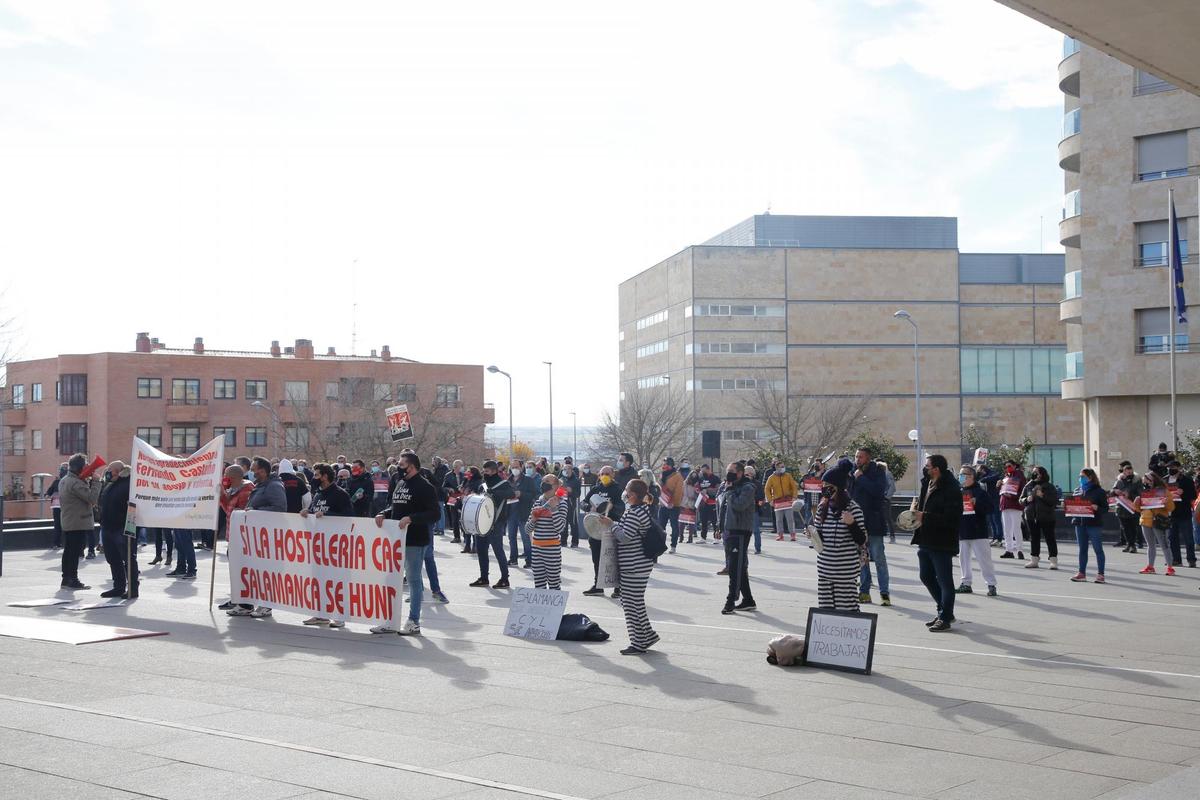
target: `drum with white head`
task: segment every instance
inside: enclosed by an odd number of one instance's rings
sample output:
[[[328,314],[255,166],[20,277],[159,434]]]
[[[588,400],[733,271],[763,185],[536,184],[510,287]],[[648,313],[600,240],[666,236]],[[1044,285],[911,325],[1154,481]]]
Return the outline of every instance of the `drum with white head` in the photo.
[[[461,525],[464,533],[474,536],[486,536],[491,530],[495,516],[495,507],[493,501],[488,495],[474,494],[463,498],[461,513]]]

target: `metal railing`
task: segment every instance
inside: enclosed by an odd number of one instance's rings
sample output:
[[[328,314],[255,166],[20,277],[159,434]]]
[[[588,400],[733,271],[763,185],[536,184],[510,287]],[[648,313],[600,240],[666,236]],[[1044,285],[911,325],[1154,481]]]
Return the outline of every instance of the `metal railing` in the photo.
[[[1135,83],[1133,91],[1134,96],[1138,96],[1168,91],[1178,88],[1167,81],[1159,79],[1154,79]]]
[[[1146,258],[1134,258],[1134,266],[1140,268],[1147,268],[1167,266],[1167,258],[1165,255]],[[1188,255],[1183,257],[1182,261],[1183,265],[1195,265],[1199,262],[1197,255]]]
[[[1064,60],[1074,54],[1080,51],[1081,47],[1079,40],[1069,36],[1065,36],[1063,43],[1063,55],[1062,57]]]
[[[1189,165],[1189,166],[1166,170],[1136,173],[1134,177],[1135,182],[1144,182],[1200,175],[1200,165]]]
[[[1080,120],[1080,109],[1076,108],[1068,112],[1064,115],[1062,139],[1065,139],[1080,133],[1081,129]]]
[[[1140,336],[1135,350],[1139,354],[1163,354],[1171,352],[1168,344],[1170,335]],[[1189,338],[1187,334],[1175,334],[1175,353],[1189,353]]]
[[[1077,189],[1065,194],[1063,202],[1063,220],[1079,216],[1082,214],[1081,191]]]

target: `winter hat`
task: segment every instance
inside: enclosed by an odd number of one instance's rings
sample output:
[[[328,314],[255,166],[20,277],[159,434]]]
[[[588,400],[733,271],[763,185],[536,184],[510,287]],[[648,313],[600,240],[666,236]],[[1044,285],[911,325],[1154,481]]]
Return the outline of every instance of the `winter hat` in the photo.
[[[290,474],[294,473],[293,465],[289,459],[284,458],[280,460],[278,470],[279,474]]]
[[[825,472],[822,476],[822,481],[833,485],[844,492],[848,487],[849,479],[853,466],[849,459],[844,458],[839,460],[837,464]]]

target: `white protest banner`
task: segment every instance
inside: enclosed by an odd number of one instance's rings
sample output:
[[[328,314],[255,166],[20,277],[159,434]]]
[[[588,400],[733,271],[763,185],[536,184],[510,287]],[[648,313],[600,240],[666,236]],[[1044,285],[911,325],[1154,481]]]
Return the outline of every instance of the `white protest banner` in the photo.
[[[216,437],[190,457],[178,458],[165,454],[135,436],[130,464],[131,473],[130,504],[136,506],[137,524],[141,527],[216,530],[218,523],[218,500],[223,472],[224,437]]]
[[[556,640],[569,593],[557,590],[522,587],[515,590],[512,599],[512,603],[504,628],[504,634],[512,637],[542,640]]]
[[[877,615],[865,613],[840,611],[820,608],[810,608],[808,618],[803,659],[803,664],[870,675],[873,656]]]
[[[601,546],[599,560],[599,565],[596,586],[601,589],[618,587],[618,577],[617,546],[611,530],[605,530],[601,536]]]
[[[411,418],[406,404],[385,408],[385,414],[391,437],[393,443],[414,437]]]
[[[247,510],[233,512],[230,521],[229,569],[232,601],[263,606],[344,621],[399,627],[402,621],[405,534],[396,521],[385,520],[381,529],[371,518],[302,516],[295,514]]]

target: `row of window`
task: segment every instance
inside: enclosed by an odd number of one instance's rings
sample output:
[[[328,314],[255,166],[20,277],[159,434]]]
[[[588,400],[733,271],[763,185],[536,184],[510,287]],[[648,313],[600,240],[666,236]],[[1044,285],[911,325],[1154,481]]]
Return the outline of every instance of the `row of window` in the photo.
[[[760,388],[784,390],[786,381],[749,378],[740,379],[708,379],[688,380],[686,386],[687,391],[700,390],[752,390]]]
[[[1064,348],[1047,347],[1043,348],[962,348],[960,352],[960,385],[962,394],[1058,394],[1064,375]]]
[[[55,384],[55,398],[62,405],[87,405],[87,374],[67,374],[61,376]],[[11,403],[16,407],[24,406],[26,402],[39,403],[43,401],[43,383],[29,383],[29,397],[26,396],[26,384],[16,384],[11,387]]]
[[[637,320],[635,326],[637,330],[642,330],[651,326],[667,321],[668,317],[668,310],[663,310]]]
[[[738,440],[753,441],[769,439],[771,435],[769,431],[754,429],[740,429],[736,430],[722,430],[722,438],[726,440]]]
[[[699,342],[694,344],[690,343],[685,346],[685,353],[689,355],[696,354],[784,354],[785,346],[781,343],[747,342]]]
[[[685,307],[685,316],[744,316],[767,317],[784,317],[784,307],[780,305],[764,305],[721,303],[705,303]]]
[[[637,348],[636,353],[636,358],[642,358],[659,353],[666,352],[668,348],[668,341],[664,339]]]
[[[656,375],[638,379],[637,386],[644,389],[660,387],[669,385],[669,376],[665,375]]]

